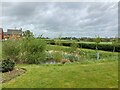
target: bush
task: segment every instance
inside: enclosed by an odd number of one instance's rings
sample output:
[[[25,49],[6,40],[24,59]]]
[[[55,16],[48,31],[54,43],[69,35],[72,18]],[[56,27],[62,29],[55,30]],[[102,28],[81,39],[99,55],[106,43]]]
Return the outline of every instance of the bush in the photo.
[[[46,42],[44,40],[40,39],[32,39],[26,40],[27,39],[23,40],[20,46],[21,50],[20,51],[20,56],[19,54],[20,60],[21,60],[25,63],[34,64],[39,64],[44,61],[45,61],[46,53],[45,52],[46,46]]]
[[[7,59],[8,58],[12,60],[17,61],[18,59],[19,52],[20,50],[19,45],[19,41],[12,40],[8,40],[4,42],[3,43],[2,48],[2,52],[3,58]]]
[[[53,54],[53,58],[56,62],[60,62],[61,61],[63,57],[61,53],[59,52],[54,52]]]
[[[15,62],[8,59],[4,60],[3,59],[1,64],[2,66],[0,68],[1,70],[0,71],[5,72],[7,72],[13,70],[15,66]]]
[[[80,59],[76,56],[71,54],[66,54],[65,53],[64,58],[70,60],[71,62],[78,61]]]
[[[71,49],[70,47],[70,49],[71,53],[75,53],[77,51],[78,43],[74,41],[70,44]]]
[[[28,38],[24,38],[26,39],[16,40],[8,40],[4,42],[3,43],[3,50],[2,48],[3,52],[3,57],[4,59],[8,58],[15,61],[17,63],[25,63],[34,64],[38,64],[45,60],[46,55],[45,51],[46,47],[46,42],[44,40],[40,39]]]
[[[52,60],[53,58],[53,54],[48,52],[46,52],[46,61]]]

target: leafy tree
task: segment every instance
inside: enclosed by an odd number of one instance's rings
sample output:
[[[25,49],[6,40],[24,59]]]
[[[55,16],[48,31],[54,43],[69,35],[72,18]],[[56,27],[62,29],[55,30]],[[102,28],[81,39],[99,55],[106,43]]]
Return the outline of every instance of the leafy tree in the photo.
[[[23,32],[23,37],[28,38],[26,39],[30,38],[33,38],[34,36],[32,32],[29,31],[31,30],[27,30]]]
[[[43,38],[43,34],[41,34],[36,38],[42,39]]]
[[[115,38],[113,39],[112,39],[113,51],[114,53],[116,48],[116,47],[118,44],[118,40],[119,39]]]
[[[96,49],[97,61],[99,58],[99,54],[98,49],[98,45],[101,41],[101,39],[98,35],[95,39]]]
[[[75,41],[74,40],[70,46],[71,46],[70,50],[71,48],[70,52],[72,53],[75,53],[76,52],[78,47],[78,43]]]
[[[55,44],[58,45],[62,46],[60,45],[62,45],[61,41],[61,37],[62,35],[61,33],[55,41]]]
[[[95,39],[96,46],[96,50],[98,50],[98,45],[101,41],[101,39],[98,35]]]

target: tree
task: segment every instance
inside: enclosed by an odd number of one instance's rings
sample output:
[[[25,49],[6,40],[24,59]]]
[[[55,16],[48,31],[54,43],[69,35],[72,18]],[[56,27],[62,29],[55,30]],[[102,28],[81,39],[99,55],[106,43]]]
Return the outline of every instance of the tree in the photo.
[[[44,33],[40,34],[37,38],[42,39],[43,38],[43,34]]]
[[[101,41],[101,39],[98,35],[95,39],[96,47],[96,51],[97,61],[99,58],[99,54],[98,49],[98,45]]]
[[[69,46],[71,47],[70,50],[71,48],[70,52],[72,53],[76,53],[78,47],[78,43],[76,41],[72,41],[71,45]]]
[[[115,38],[113,39],[112,39],[113,51],[114,53],[115,51],[115,49],[118,44],[118,40],[119,39]]]
[[[62,35],[61,33],[55,41],[55,44],[61,46],[62,45],[61,40]]]
[[[28,38],[26,39],[30,38],[33,38],[34,36],[32,32],[29,31],[31,30],[27,30],[23,32],[23,37]]]

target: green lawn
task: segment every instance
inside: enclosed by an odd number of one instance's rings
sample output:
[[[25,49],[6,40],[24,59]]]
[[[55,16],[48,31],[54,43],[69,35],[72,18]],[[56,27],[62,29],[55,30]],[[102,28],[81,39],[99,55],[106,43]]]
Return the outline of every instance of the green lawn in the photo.
[[[20,67],[28,69],[26,70],[28,71],[24,74],[8,82],[3,84],[3,88],[117,88],[118,86],[118,64],[117,60],[115,61],[111,61],[99,63],[99,62],[88,64],[75,63],[62,65],[58,64],[54,65],[19,65],[16,67]]]

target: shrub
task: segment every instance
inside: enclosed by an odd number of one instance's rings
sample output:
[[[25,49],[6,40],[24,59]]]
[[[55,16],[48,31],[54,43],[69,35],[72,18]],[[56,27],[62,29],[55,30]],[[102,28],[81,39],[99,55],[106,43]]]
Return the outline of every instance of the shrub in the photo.
[[[19,55],[21,60],[25,63],[34,64],[39,64],[44,61],[45,61],[46,53],[45,52],[46,46],[46,42],[44,40],[40,39],[32,39],[26,40],[27,39],[23,40],[20,46],[21,50],[20,51],[20,55]]]
[[[77,51],[78,43],[74,41],[73,41],[70,46],[71,48],[70,49],[71,53],[75,53]]]
[[[46,61],[52,60],[53,58],[53,54],[48,52],[46,52]]]
[[[53,58],[56,62],[60,62],[61,61],[63,57],[61,53],[59,52],[54,52],[53,54]]]
[[[78,61],[80,59],[76,56],[71,54],[66,54],[65,53],[64,58],[70,60],[71,62]]]
[[[19,52],[20,50],[19,45],[19,41],[13,40],[8,40],[4,42],[3,43],[2,48],[2,52],[3,58],[7,59],[8,58],[12,60],[17,61],[18,59]]]
[[[4,60],[3,59],[1,64],[2,66],[0,68],[1,70],[0,71],[5,72],[7,72],[13,70],[15,65],[15,62],[8,59]]]
[[[60,45],[61,47],[62,44],[60,39],[56,39],[58,40],[55,40],[55,45]]]

